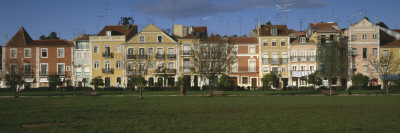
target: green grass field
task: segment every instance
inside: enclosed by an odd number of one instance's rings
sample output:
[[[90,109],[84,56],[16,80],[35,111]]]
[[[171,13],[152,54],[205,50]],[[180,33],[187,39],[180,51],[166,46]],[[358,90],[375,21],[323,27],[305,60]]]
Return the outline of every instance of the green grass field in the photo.
[[[141,100],[134,96],[110,96],[106,97],[94,96],[78,96],[76,97],[17,98],[0,98],[0,132],[127,132],[400,132],[400,96],[262,96],[248,97],[236,96],[212,97],[148,96]]]

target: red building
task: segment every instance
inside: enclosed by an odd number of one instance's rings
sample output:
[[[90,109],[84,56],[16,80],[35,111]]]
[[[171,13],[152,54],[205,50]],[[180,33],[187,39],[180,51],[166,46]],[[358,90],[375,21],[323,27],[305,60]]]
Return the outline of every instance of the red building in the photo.
[[[5,73],[9,73],[11,71],[16,71],[23,76],[27,86],[35,88],[40,87],[48,87],[48,76],[54,74],[58,74],[62,80],[64,82],[62,86],[65,86],[72,81],[71,73],[72,61],[72,54],[73,44],[70,42],[63,39],[34,40],[32,39],[22,26],[18,31],[6,45],[5,48]]]
[[[249,86],[254,89],[255,88],[259,88],[261,84],[260,82],[259,73],[259,56],[259,48],[258,41],[257,37],[238,37],[240,38],[233,37],[235,38],[230,38],[230,44],[228,44],[232,47],[235,47],[236,55],[236,59],[235,59],[230,63],[229,76],[232,77],[233,81],[234,81],[234,85],[242,86],[246,87]]]

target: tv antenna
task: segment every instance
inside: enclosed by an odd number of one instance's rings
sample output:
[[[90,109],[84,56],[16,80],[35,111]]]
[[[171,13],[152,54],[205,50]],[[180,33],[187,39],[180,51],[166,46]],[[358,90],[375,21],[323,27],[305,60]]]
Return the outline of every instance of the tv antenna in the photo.
[[[239,20],[240,28],[240,32],[239,36],[243,35],[242,34],[241,28],[242,20],[241,22],[242,17],[240,16],[238,16]]]
[[[154,22],[155,20],[151,18],[147,18],[149,19],[146,19],[147,24],[153,24],[154,26]]]
[[[220,31],[221,29],[220,34],[224,33],[223,32],[223,19],[222,18],[224,17],[220,16],[217,18],[219,18],[220,26]]]
[[[97,10],[97,16],[95,17],[97,17],[99,21],[97,25],[97,34],[99,31],[100,26],[101,28],[101,20],[106,16],[104,16],[102,11]]]
[[[362,7],[362,4],[360,4],[359,12],[360,18],[363,18],[365,14],[366,12],[367,14],[367,10]]]
[[[106,3],[106,7],[102,9],[105,10],[106,26],[107,24],[108,26],[108,11],[112,9],[109,9],[108,6],[110,5],[107,1]]]
[[[254,6],[254,7],[259,9],[259,22],[262,23],[261,20],[262,19],[261,16],[261,9],[264,7],[260,6]]]
[[[316,19],[314,15],[314,11],[312,10],[310,10],[310,15],[311,13],[313,23],[317,22],[316,21]]]
[[[291,10],[289,9],[288,8],[288,7],[295,4],[296,3],[291,3],[287,4],[283,4],[279,5],[279,4],[276,5],[278,13],[279,13],[280,24],[287,24],[287,12]],[[285,17],[285,22],[283,22],[283,20]]]
[[[172,19],[171,17],[172,23],[172,27],[176,24],[174,23],[175,21],[175,11],[176,1],[178,0],[173,0],[172,7]],[[173,27],[172,29],[174,29]]]
[[[207,16],[209,17],[201,18],[200,20],[201,22],[199,23],[203,26],[206,26],[208,19],[212,17],[213,16]]]
[[[300,29],[298,30],[302,31],[303,19],[300,19],[299,24],[300,22]]]

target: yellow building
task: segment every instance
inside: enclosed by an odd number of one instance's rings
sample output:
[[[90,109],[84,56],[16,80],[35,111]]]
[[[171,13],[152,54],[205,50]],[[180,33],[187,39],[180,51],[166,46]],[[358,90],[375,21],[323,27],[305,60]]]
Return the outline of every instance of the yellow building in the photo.
[[[194,61],[198,60],[197,59],[193,51],[197,44],[198,46],[200,39],[190,34],[186,36],[178,39],[179,45],[179,69],[179,76],[189,76],[192,82],[191,81],[191,85],[196,87],[200,86],[200,81],[199,76],[195,71]]]
[[[396,78],[400,78],[397,76],[393,76],[400,73],[400,30],[390,30],[382,28],[380,28],[380,38],[379,59],[385,59],[385,61],[379,61],[380,67],[378,67],[380,74],[383,77],[379,77],[379,82],[382,86],[381,85],[382,89],[384,86],[383,85],[382,78],[386,78],[382,75],[388,74],[388,77]],[[383,72],[387,69],[389,69],[385,72]],[[388,64],[383,64],[383,63],[387,63]]]
[[[123,45],[126,41],[137,33],[137,25],[111,25],[109,26],[105,26],[97,35],[89,37],[89,42],[91,47],[92,59],[92,79],[99,76],[104,80],[105,86],[103,87],[126,87],[126,82],[122,82],[125,80],[123,74]]]
[[[268,73],[274,73],[280,76],[281,81],[283,86],[287,86],[289,81],[290,83],[291,81],[289,69],[289,60],[288,62],[289,54],[289,50],[290,38],[288,30],[286,25],[259,25],[258,32],[258,40],[260,49],[259,56],[263,59],[259,60],[259,64],[262,64],[260,68],[260,79],[264,75]]]
[[[177,56],[178,50],[178,42],[160,29],[152,24],[150,24],[140,32],[127,41],[123,46],[125,70],[124,77],[128,77],[134,75],[136,71],[135,66],[139,62],[143,62],[147,64],[147,72],[143,73],[144,77],[148,82],[148,86],[174,86],[175,80],[177,80],[177,72],[179,62],[177,58],[180,58]],[[129,82],[129,78],[125,78],[125,82]]]

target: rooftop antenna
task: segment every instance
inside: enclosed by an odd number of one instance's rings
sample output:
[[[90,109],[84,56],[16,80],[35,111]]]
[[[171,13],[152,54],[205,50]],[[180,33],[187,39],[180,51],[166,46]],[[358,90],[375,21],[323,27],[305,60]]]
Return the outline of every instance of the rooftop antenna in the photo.
[[[368,10],[365,10],[362,6],[362,4],[360,4],[359,12],[360,18],[363,18],[365,14],[367,11]]]
[[[154,19],[150,18],[149,18],[147,19],[146,20],[147,24],[153,24],[154,26]]]
[[[5,35],[5,45],[6,45],[8,41],[8,37],[6,33]]]
[[[287,12],[291,10],[286,7],[288,7],[295,4],[296,3],[290,3],[288,4],[283,4],[279,5],[279,4],[276,5],[277,9],[280,14],[279,17],[280,15],[280,24],[287,24]],[[285,17],[285,22],[282,21],[283,17]]]
[[[348,27],[351,26],[351,22],[350,15],[348,13],[347,16]]]
[[[300,25],[300,29],[298,30],[302,31],[303,19],[300,19],[300,23],[299,21]]]
[[[278,24],[279,14],[280,13],[276,13],[275,17],[274,17],[276,21],[275,25],[276,24]]]
[[[59,30],[58,34],[60,39],[61,39],[61,32]]]
[[[242,17],[241,16],[237,16],[239,17],[240,30],[240,32],[239,36],[243,35],[242,34],[241,28],[242,20],[241,22]]]
[[[96,17],[98,18],[99,22],[97,25],[97,34],[99,31],[100,26],[101,28],[101,21],[104,17],[105,16],[101,14],[104,13],[98,10],[97,11],[97,16]]]
[[[378,17],[373,18],[375,19],[375,23],[379,23]]]
[[[136,10],[137,9],[132,9],[130,10],[132,13],[132,18],[134,18],[134,13]]]
[[[220,16],[219,15],[220,28],[221,32],[220,30],[220,34],[224,33],[223,32],[223,19],[222,18],[224,17]]]
[[[175,24],[175,22],[174,24],[175,20],[175,11],[176,1],[178,0],[173,0],[172,7],[173,5],[172,10],[172,19],[171,17],[172,21],[172,30],[175,28],[173,28]],[[173,30],[172,33],[174,33]]]
[[[231,34],[229,34],[231,30],[232,24],[229,23],[229,20],[227,20],[227,31],[226,35],[230,36],[229,35]]]
[[[335,10],[333,9],[331,11],[332,13],[332,15],[331,18],[333,22],[335,19],[335,15],[334,17]]]
[[[201,18],[200,21],[202,22],[200,22],[202,26],[206,26],[208,19],[212,17],[213,16],[207,16],[209,17]]]
[[[316,19],[314,15],[314,11],[312,10],[310,10],[310,15],[311,13],[313,23],[317,22],[316,21]]]
[[[257,5],[259,6],[254,6],[254,7],[259,9],[259,23],[263,23],[261,21],[262,18],[261,17],[261,9],[264,7]]]
[[[109,9],[108,6],[110,5],[107,1],[106,3],[106,7],[102,9],[105,10],[106,26],[107,24],[108,26],[108,19],[107,21],[108,17],[107,19],[108,15],[108,11],[112,9]]]

